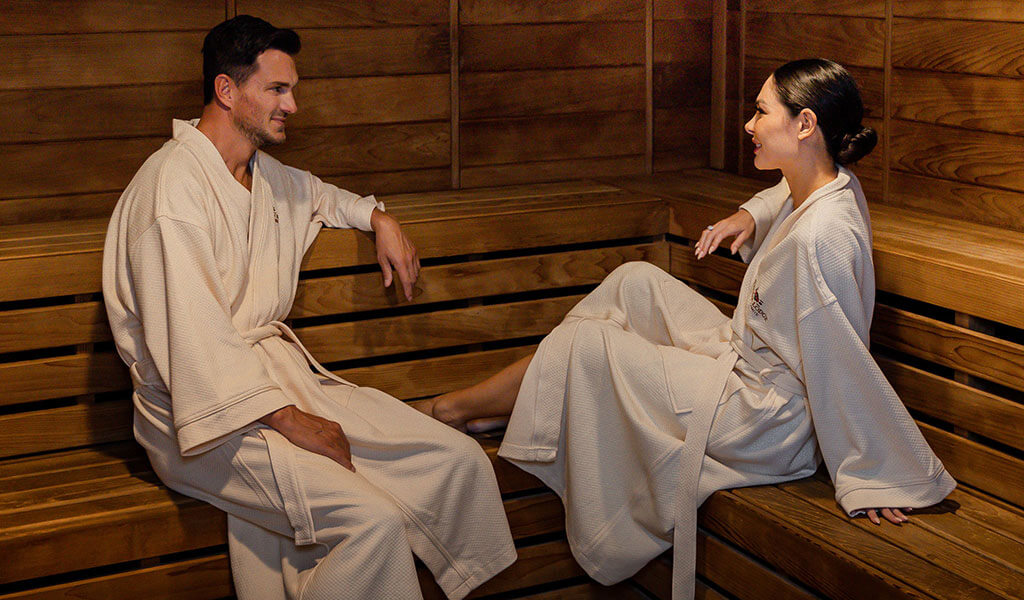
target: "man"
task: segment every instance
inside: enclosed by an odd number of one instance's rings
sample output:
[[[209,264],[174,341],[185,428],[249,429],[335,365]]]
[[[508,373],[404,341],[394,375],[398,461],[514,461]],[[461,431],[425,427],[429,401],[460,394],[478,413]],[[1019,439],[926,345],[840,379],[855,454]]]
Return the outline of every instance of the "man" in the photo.
[[[287,117],[295,111],[297,34],[253,17],[239,16],[214,27],[203,42],[205,108],[197,122],[174,121],[174,137],[146,161],[121,197],[110,223],[104,254],[104,296],[118,351],[130,368],[134,384],[135,436],[145,448],[158,475],[170,488],[213,504],[228,513],[230,555],[238,597],[245,599],[421,598],[412,554],[425,563],[450,598],[460,598],[514,561],[515,553],[491,465],[477,443],[381,392],[352,385],[322,369],[283,322],[294,299],[301,257],[323,225],[374,231],[385,287],[396,278],[409,299],[420,267],[412,244],[379,202],[329,186],[309,173],[285,166],[257,149],[284,140]]]

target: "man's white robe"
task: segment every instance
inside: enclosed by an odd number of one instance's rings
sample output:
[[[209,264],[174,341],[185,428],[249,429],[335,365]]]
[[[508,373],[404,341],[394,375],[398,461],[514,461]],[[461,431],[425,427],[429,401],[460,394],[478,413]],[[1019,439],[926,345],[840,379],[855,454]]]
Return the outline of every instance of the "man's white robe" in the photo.
[[[134,385],[135,437],[145,448],[158,475],[170,488],[211,503],[229,513],[229,539],[236,590],[241,599],[417,598],[420,594],[412,553],[422,558],[450,598],[460,598],[513,562],[516,555],[492,468],[478,443],[377,390],[354,386],[323,371],[282,322],[293,304],[301,259],[323,225],[370,230],[370,213],[383,205],[324,183],[307,172],[287,167],[260,151],[252,159],[252,192],[235,180],[214,145],[189,122],[174,121],[174,137],[146,161],[121,197],[111,220],[104,253],[103,291],[117,350],[129,366]],[[256,420],[288,404],[340,423],[352,445],[354,474],[328,458],[298,448]]]
[[[755,235],[741,253],[749,262],[732,320],[692,289],[650,263],[629,263],[614,271],[546,337],[529,365],[499,454],[540,478],[561,496],[566,506],[567,532],[574,555],[592,577],[607,585],[628,577],[674,543],[673,598],[693,597],[697,507],[716,489],[783,482],[813,474],[822,455],[835,486],[838,503],[851,515],[871,507],[924,507],[941,501],[955,486],[869,353],[868,338],[875,294],[868,212],[859,181],[842,167],[835,180],[815,192],[795,211],[785,180],[742,205],[756,220]]]

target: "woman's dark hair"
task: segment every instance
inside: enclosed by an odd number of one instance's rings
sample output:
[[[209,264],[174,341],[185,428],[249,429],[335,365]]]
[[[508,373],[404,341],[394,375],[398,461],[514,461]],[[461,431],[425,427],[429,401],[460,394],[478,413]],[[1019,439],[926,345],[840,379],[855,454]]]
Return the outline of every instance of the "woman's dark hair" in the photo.
[[[877,144],[877,133],[869,127],[862,126],[863,104],[856,82],[844,67],[832,61],[818,58],[790,61],[774,70],[773,77],[778,97],[794,117],[806,108],[814,112],[825,140],[827,150],[835,162],[842,165],[852,164],[870,152]]]
[[[238,85],[242,85],[256,70],[255,61],[259,55],[269,49],[276,49],[293,56],[299,52],[301,44],[298,34],[290,29],[279,29],[264,20],[248,15],[239,15],[217,25],[206,35],[203,46],[204,105],[210,104],[214,97],[214,79],[221,74],[226,74]]]

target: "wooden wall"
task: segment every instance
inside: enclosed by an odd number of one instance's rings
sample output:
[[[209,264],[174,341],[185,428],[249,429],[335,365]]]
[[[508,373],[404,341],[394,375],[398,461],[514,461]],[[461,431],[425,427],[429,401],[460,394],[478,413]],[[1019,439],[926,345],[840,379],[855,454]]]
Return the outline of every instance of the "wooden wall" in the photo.
[[[753,111],[752,103],[764,79],[783,61],[810,56],[829,57],[847,66],[862,88],[868,124],[880,131],[880,145],[855,168],[871,200],[966,220],[1024,231],[1024,57],[1024,10],[1019,0],[834,0],[828,3],[809,0],[730,0],[716,3],[717,17],[726,24],[715,43],[723,48],[725,84],[716,96],[723,99],[724,138],[710,162],[733,172],[772,179],[778,174],[759,173],[753,168],[751,143],[741,127]]]
[[[296,91],[300,111],[289,121],[289,141],[269,151],[285,161],[361,193],[392,193],[635,173],[708,164],[711,0],[56,0],[0,0],[0,149],[6,165],[0,175],[0,224],[106,215],[141,162],[169,136],[171,118],[196,118],[201,110],[201,43],[206,30],[227,17],[248,12],[299,32],[304,46],[297,59],[301,82]]]

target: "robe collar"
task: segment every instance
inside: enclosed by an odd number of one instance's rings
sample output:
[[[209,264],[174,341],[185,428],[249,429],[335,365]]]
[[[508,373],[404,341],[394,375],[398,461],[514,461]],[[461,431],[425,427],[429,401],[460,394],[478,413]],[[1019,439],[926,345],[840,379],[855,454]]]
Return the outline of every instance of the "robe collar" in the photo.
[[[185,120],[173,119],[172,123],[173,139],[186,145],[198,154],[205,169],[210,173],[225,180],[228,186],[237,186],[237,189],[247,194],[249,193],[245,186],[238,182],[228,168],[224,159],[211,140],[197,128],[200,119]],[[250,171],[255,174],[259,151],[257,149],[250,161]]]
[[[850,183],[853,176],[850,171],[841,165],[837,165],[837,176],[832,180],[811,193],[800,206],[789,214],[780,225],[768,242],[767,252],[771,250],[782,241],[791,230],[799,219],[808,209],[812,205],[819,200],[847,187]]]

